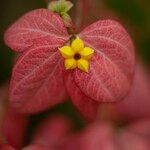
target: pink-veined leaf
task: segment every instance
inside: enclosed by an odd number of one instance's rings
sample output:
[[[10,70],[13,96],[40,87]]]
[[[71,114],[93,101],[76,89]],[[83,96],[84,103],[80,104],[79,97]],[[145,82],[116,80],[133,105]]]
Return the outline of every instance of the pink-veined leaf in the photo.
[[[139,120],[145,118],[146,118],[150,119],[150,93],[149,78],[147,72],[144,67],[140,62],[136,67],[134,78],[131,89],[129,93],[125,98],[124,100],[119,103],[115,104],[110,104],[105,107],[105,109],[107,112],[108,117],[114,120],[119,121],[117,120],[122,120],[126,122],[128,121]],[[103,103],[101,106],[103,107]]]
[[[90,63],[90,68],[88,73],[81,72],[80,70],[75,70],[74,75],[75,81],[84,94],[93,99],[100,102],[111,102],[120,100],[125,97],[130,88],[131,80],[132,82],[132,77],[134,70],[134,47],[131,39],[128,34],[122,26],[118,23],[114,21],[110,20],[105,20],[103,21],[99,21],[95,23],[88,27],[79,34],[79,37],[84,41],[86,45],[94,49],[95,51],[94,55]]]
[[[37,46],[31,48],[20,57],[18,61],[13,70],[13,72],[10,85],[10,90],[9,97],[11,104],[19,110],[26,113],[33,113],[44,110],[49,107],[62,102],[64,101],[66,97],[66,93],[63,81],[62,69],[63,67],[62,60],[58,51],[59,44],[48,45],[50,44],[42,46],[41,45]]]
[[[41,45],[46,42],[50,44],[56,44],[54,43],[64,44],[68,38],[69,37],[66,29],[62,20],[60,16],[55,13],[51,12],[46,9],[37,9],[39,10],[34,10],[26,14],[13,24],[6,32],[4,36],[5,43],[12,49],[19,52],[26,50],[33,45],[35,45],[39,43],[41,43]]]
[[[99,103],[89,98],[84,94],[82,92],[77,86],[75,82],[74,81],[72,74],[68,73],[66,73],[65,76],[66,85],[66,89],[72,101],[72,102],[82,114],[86,119],[90,121],[96,119],[98,107],[99,107]]]

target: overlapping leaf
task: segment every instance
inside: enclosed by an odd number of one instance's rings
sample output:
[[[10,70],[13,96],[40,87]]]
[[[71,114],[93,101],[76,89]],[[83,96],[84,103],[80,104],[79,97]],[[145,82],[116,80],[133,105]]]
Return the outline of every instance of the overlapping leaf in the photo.
[[[45,9],[40,9],[28,13],[20,19],[8,29],[5,35],[5,41],[7,45],[16,51],[22,52],[26,50],[16,64],[13,71],[10,89],[10,100],[13,105],[24,112],[38,112],[63,101],[66,97],[66,93],[63,80],[63,73],[62,59],[58,51],[58,48],[64,46],[69,39],[69,36],[62,20],[58,15]],[[98,102],[110,102],[119,100],[123,98],[129,90],[134,66],[134,48],[131,40],[128,34],[120,24],[114,21],[109,20],[99,21],[88,27],[84,30],[78,36],[84,41],[85,45],[90,47],[96,51],[90,63],[90,68],[88,74],[77,69],[73,73],[73,77],[69,76],[66,80],[66,84],[68,92],[74,103],[77,107],[88,119],[92,119],[95,117],[98,106]]]
[[[68,37],[68,33],[67,35],[66,29],[62,20],[58,14],[50,12],[46,9],[37,9],[39,10],[34,10],[28,13],[22,17],[15,23],[6,31],[4,39],[6,44],[12,49],[16,51],[22,52],[22,51],[26,50],[30,47],[35,44],[41,43],[41,44],[46,42],[50,44],[54,44],[57,43],[62,44],[67,41],[66,40]]]
[[[136,67],[135,74],[131,89],[129,93],[125,99],[121,102],[115,105],[111,104],[106,108],[105,108],[111,118],[115,120],[122,119],[122,117],[124,121],[128,121],[137,120],[144,118],[150,118],[150,100],[149,83],[149,79],[146,72],[144,67],[140,64],[139,63]],[[114,116],[113,114],[114,112]]]
[[[77,108],[83,115],[86,119],[91,121],[92,120],[96,119],[98,107],[99,107],[99,103],[89,98],[83,93],[82,92],[77,86],[74,80],[72,75],[68,73],[66,73],[65,78],[66,83],[66,87],[67,91],[70,96],[73,103]]]
[[[62,75],[62,65],[61,67],[62,59],[61,60],[60,57],[59,53],[57,50],[57,46],[59,45],[47,45],[43,46],[38,46],[30,48],[18,61],[13,70],[13,72],[10,87],[10,100],[11,104],[20,109],[23,109],[20,111],[27,112],[37,112],[45,109],[64,100],[66,95]]]
[[[86,45],[94,49],[95,53],[93,58],[90,63],[90,69],[88,73],[84,73],[79,70],[74,71],[74,75],[75,81],[84,94],[97,101],[102,102],[110,102],[119,100],[123,98],[127,93],[130,87],[132,77],[134,68],[134,49],[132,41],[128,34],[122,26],[118,23],[114,21],[110,20],[105,20],[103,21],[99,21],[95,23],[88,27],[79,34],[79,37],[84,41]]]
[[[24,112],[28,112],[32,113],[40,111],[45,109],[64,100],[66,96],[65,90],[62,77],[62,71],[61,60],[59,55],[58,48],[64,45],[68,41],[69,36],[62,20],[56,13],[49,12],[47,9],[38,9],[28,13],[20,19],[7,30],[5,34],[5,43],[9,46],[14,50],[21,52],[26,50],[19,59],[13,70],[10,88],[10,92],[9,96],[11,104],[16,107],[20,110]]]

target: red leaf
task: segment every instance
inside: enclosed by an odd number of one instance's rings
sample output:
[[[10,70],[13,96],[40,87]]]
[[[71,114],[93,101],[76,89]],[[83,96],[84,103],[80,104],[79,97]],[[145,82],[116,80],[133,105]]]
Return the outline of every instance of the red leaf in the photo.
[[[40,42],[41,44],[47,42],[47,44],[53,44],[58,43],[63,45],[69,37],[66,29],[62,20],[58,14],[50,12],[46,9],[37,9],[39,10],[35,10],[28,13],[22,17],[6,31],[4,38],[6,44],[12,49],[16,51],[22,52],[22,51],[26,50],[34,44],[36,45],[36,44]]]
[[[66,87],[67,91],[69,94],[73,103],[77,108],[83,115],[86,119],[91,120],[92,120],[96,119],[98,107],[99,107],[99,103],[89,98],[85,95],[82,92],[77,86],[74,81],[73,76],[72,78],[72,74],[66,73],[65,79],[66,81]]]
[[[86,28],[79,36],[85,43],[88,46],[94,49],[95,53],[93,58],[90,62],[90,68],[89,73],[85,73],[78,70],[75,71],[74,74],[75,81],[84,94],[97,101],[102,102],[108,102],[117,101],[125,97],[125,96],[129,90],[134,69],[134,48],[131,40],[128,34],[120,24],[114,21],[108,20],[103,21],[99,21]]]
[[[63,81],[62,68],[61,64],[62,60],[59,54],[58,49],[58,44],[54,45],[50,45],[38,46],[30,48],[26,53],[21,56],[14,68],[13,71],[10,88],[10,101],[12,105],[16,107],[21,111],[28,113],[34,113],[43,110],[47,108],[63,101],[66,97],[66,93]]]
[[[149,80],[148,75],[144,67],[140,64],[139,63],[136,67],[136,69],[133,83],[130,91],[127,97],[122,101],[120,103],[107,105],[109,107],[105,108],[108,114],[109,114],[111,119],[118,121],[118,120],[131,121],[146,118],[150,118],[150,91]]]

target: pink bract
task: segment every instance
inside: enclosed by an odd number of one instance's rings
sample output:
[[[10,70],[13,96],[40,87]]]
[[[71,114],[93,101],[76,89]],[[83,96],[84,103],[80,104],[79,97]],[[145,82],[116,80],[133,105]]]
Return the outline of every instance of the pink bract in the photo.
[[[74,81],[73,76],[69,73],[65,76],[66,86],[67,92],[68,92],[71,98],[73,103],[84,116],[86,118],[90,121],[95,120],[97,115],[97,111],[99,107],[99,103],[93,100],[88,97],[83,93],[82,92],[77,86]]]
[[[134,69],[134,49],[132,41],[125,29],[118,23],[116,21],[108,20],[99,21],[91,25],[82,31],[78,36],[84,41],[86,45],[94,49],[95,53],[90,63],[90,68],[88,73],[84,73],[77,69],[73,71],[69,72],[73,81],[72,83],[65,83],[68,77],[63,65],[63,60],[59,53],[58,47],[59,48],[67,44],[69,41],[70,36],[67,31],[61,18],[57,14],[44,9],[38,9],[28,13],[20,19],[7,30],[5,34],[5,43],[14,50],[22,53],[13,70],[10,87],[10,92],[9,97],[11,104],[19,110],[26,113],[35,113],[46,109],[64,101],[67,97],[67,93],[71,97],[73,102],[84,115],[89,119],[93,118],[96,114],[93,109],[97,107],[96,105],[100,102],[112,102],[120,100],[125,97],[130,88],[130,86]],[[90,107],[92,108],[85,108]]]
[[[64,25],[60,17],[56,14],[52,13],[45,9],[40,9],[38,10],[34,10],[28,13],[21,18],[9,28],[5,34],[5,35],[4,39],[6,44],[10,46],[13,50],[20,52],[22,52],[26,50],[32,46],[33,44],[37,45],[35,44],[41,43],[42,47],[43,46],[47,43],[47,45],[55,45],[58,47],[64,44],[68,38],[68,35]]]
[[[90,64],[90,69],[88,74],[85,74],[79,70],[75,70],[74,75],[75,81],[81,90],[88,96],[99,102],[108,102],[117,101],[121,99],[126,95],[128,91],[130,86],[134,68],[134,49],[132,41],[128,34],[125,30],[118,22],[111,20],[105,20],[103,21],[99,21],[91,25],[82,31],[78,36],[84,41],[86,45],[94,49],[95,51],[95,55],[92,60]]]
[[[24,16],[18,21],[8,29],[5,35],[5,40],[8,45],[13,49],[17,51],[26,51],[20,58],[15,66],[13,70],[11,83],[10,86],[10,102],[21,110],[21,111],[30,113],[34,112],[38,112],[63,101],[66,99],[66,94],[62,76],[62,67],[60,66],[62,61],[60,57],[58,52],[58,48],[64,45],[69,38],[69,36],[63,23],[61,19],[57,14],[51,13],[45,9],[39,9],[29,13]]]
[[[119,120],[126,121],[130,121],[130,122],[134,120],[147,118],[150,119],[150,95],[149,88],[150,90],[149,78],[147,73],[145,69],[142,64],[138,64],[136,67],[134,79],[133,84],[130,91],[128,95],[124,100],[119,103],[115,104],[109,104],[105,107],[105,111],[107,112],[109,118],[110,118],[117,121]]]

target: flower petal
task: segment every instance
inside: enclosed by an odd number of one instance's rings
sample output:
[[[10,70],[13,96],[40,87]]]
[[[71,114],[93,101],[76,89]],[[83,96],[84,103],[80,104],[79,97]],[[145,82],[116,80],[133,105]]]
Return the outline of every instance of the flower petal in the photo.
[[[67,59],[68,58],[73,58],[74,54],[74,52],[70,46],[65,46],[59,49],[61,53],[62,56]]]
[[[74,81],[73,76],[72,78],[72,73],[67,73],[66,72],[65,77],[66,88],[70,96],[73,103],[81,113],[87,120],[91,121],[95,119],[96,119],[98,109],[99,105],[99,103],[89,98],[85,95],[82,92],[77,86]]]
[[[53,45],[46,45],[44,46],[38,46],[30,48],[29,51],[28,51],[21,56],[14,68],[11,80],[10,90],[9,97],[11,104],[19,110],[26,113],[33,113],[44,110],[58,103],[60,103],[64,101],[66,97],[66,93],[64,85],[63,80],[62,74],[63,62],[60,56],[59,51],[57,51],[58,48]]]
[[[68,71],[68,69],[72,69],[76,68],[77,64],[75,59],[71,58],[73,59],[65,59],[65,67]]]
[[[69,36],[62,20],[60,16],[55,13],[51,12],[46,9],[36,9],[38,10],[34,10],[26,14],[13,24],[6,32],[4,36],[5,43],[12,49],[16,51],[22,52],[22,51],[26,50],[34,44],[35,46],[37,43],[41,43],[41,45],[44,45],[45,42],[51,44],[58,44],[62,46],[69,38]]]
[[[88,60],[92,58],[94,51],[94,50],[88,47],[86,47],[81,51],[80,52],[80,56],[81,54],[82,58]]]
[[[89,62],[88,61],[84,59],[81,59],[77,61],[77,64],[78,68],[85,72],[88,72],[89,66]]]
[[[100,102],[109,102],[116,101],[120,100],[125,97],[128,92],[130,88],[131,83],[134,70],[134,47],[132,42],[128,34],[120,24],[114,21],[108,20],[99,21],[86,28],[79,36],[83,40],[85,45],[95,50],[94,55],[90,62],[90,68],[87,74],[78,70],[75,71],[74,74],[75,81],[84,94],[93,99]]]
[[[82,40],[79,38],[77,38],[72,42],[71,47],[74,51],[75,52],[79,52],[80,51],[84,48],[84,44]]]

